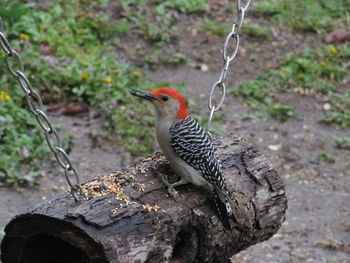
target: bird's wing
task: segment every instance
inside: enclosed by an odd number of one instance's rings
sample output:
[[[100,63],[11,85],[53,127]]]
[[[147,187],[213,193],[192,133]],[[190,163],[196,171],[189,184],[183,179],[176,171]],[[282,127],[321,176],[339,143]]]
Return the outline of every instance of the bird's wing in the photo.
[[[224,190],[225,189],[225,185],[221,170],[221,164],[215,152],[210,139],[206,132],[205,132],[195,120],[190,117],[187,117],[183,119],[175,121],[170,128],[170,143],[174,151],[188,164],[197,170],[201,172],[202,176],[212,184]]]
[[[196,121],[189,117],[185,118],[174,122],[170,128],[170,143],[174,151],[188,164],[200,172],[205,179],[214,186],[214,201],[220,217],[225,228],[230,229],[229,217],[233,215],[232,208],[230,202],[230,198],[227,192],[223,176],[221,170],[221,164],[216,154],[209,137]]]

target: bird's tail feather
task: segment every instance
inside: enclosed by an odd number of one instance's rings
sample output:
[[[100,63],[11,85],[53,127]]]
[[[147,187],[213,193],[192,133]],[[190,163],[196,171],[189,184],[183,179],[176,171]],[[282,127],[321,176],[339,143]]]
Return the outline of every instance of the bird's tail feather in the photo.
[[[218,213],[223,225],[226,229],[231,230],[231,226],[229,218],[232,216],[232,208],[228,199],[226,196],[227,195],[221,194],[221,196],[219,196],[219,194],[220,193],[214,192],[214,199],[215,203]]]

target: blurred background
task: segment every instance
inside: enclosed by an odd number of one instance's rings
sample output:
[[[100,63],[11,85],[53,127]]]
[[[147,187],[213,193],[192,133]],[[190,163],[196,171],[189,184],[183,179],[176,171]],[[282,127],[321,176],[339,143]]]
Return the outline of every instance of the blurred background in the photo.
[[[5,26],[5,34],[11,45],[22,57],[26,74],[43,99],[48,116],[63,137],[63,144],[79,173],[83,182],[96,176],[123,168],[134,160],[150,154],[157,149],[153,129],[153,108],[128,94],[128,89],[154,89],[160,87],[173,87],[186,96],[190,114],[204,126],[208,118],[207,102],[211,86],[218,80],[223,61],[223,43],[232,26],[232,20],[237,12],[235,1],[221,0],[128,0],[116,1],[100,0],[18,1],[0,0],[0,14]],[[289,202],[286,220],[278,233],[268,241],[253,246],[233,257],[231,262],[350,262],[350,0],[254,0],[244,19],[237,58],[231,63],[226,80],[227,94],[223,107],[214,116],[211,132],[217,135],[233,133],[256,145],[269,159],[284,181]],[[0,51],[0,241],[4,234],[4,227],[10,219],[28,205],[51,198],[68,189],[63,174],[46,144],[34,116],[28,111],[24,95],[13,76],[7,72],[4,52]]]

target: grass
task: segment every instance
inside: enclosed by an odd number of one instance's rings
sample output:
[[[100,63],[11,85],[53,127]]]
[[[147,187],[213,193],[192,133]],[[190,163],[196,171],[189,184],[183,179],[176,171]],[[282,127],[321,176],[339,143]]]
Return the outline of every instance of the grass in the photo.
[[[49,149],[43,143],[44,139],[40,129],[36,126],[36,119],[27,111],[14,102],[9,94],[2,91],[2,98],[0,98],[0,150],[1,154],[0,159],[0,181],[6,184],[16,186],[24,184],[34,185],[37,176],[41,175],[40,166],[35,160],[44,158],[49,153]]]
[[[288,26],[295,30],[308,33],[309,32],[313,32],[318,34],[322,34],[330,30],[348,26],[348,18],[350,11],[350,4],[349,0],[300,0],[296,1],[282,0],[264,0],[254,3],[252,6],[249,17],[259,18],[259,16],[264,18],[274,24]],[[271,34],[270,26],[264,26],[256,21],[252,21],[247,18],[242,28],[242,33],[261,39],[269,39]],[[197,28],[201,31],[209,32],[217,36],[224,36],[228,34],[230,28],[227,27],[221,20],[215,19],[210,19],[206,18],[205,22]],[[235,11],[230,10],[231,13]]]
[[[135,50],[129,47],[126,48],[129,56],[138,62],[142,57],[142,62],[148,64],[151,68],[155,68],[160,64],[171,64],[176,65],[186,60],[186,56],[172,47],[170,43],[176,43],[180,33],[178,26],[179,18],[177,17],[185,14],[200,13],[206,10],[208,6],[207,2],[203,0],[195,0],[191,1],[183,0],[168,0],[164,1],[154,0],[150,1],[144,0],[127,0],[120,2],[121,8],[120,13],[128,24],[133,33],[137,35],[138,42]]]
[[[338,149],[342,149],[350,151],[350,137],[339,137],[335,136],[333,139],[333,146]]]
[[[277,23],[284,23],[296,30],[307,32],[315,32],[321,34],[329,30],[337,28],[341,25],[346,25],[346,13],[349,14],[350,10],[350,4],[348,0],[300,0],[296,1],[282,0],[278,1],[268,0],[263,0],[253,4],[253,9],[256,13],[260,14]]]
[[[204,23],[201,24],[197,26],[198,30],[202,32],[208,32],[215,36],[224,37],[229,33],[231,28],[230,27],[225,21],[223,21],[216,19],[205,19]],[[241,31],[242,29],[242,34],[246,34],[252,37],[268,40],[270,37],[271,31],[268,27],[260,25],[259,23],[251,21],[252,20],[246,20],[243,25]]]
[[[242,85],[233,93],[247,99],[249,105],[257,111],[249,116],[266,118],[272,116],[284,121],[295,115],[292,106],[280,104],[271,98],[274,91],[278,90],[288,92],[296,90],[303,94],[311,92],[321,94],[326,102],[332,105],[331,109],[325,112],[319,121],[328,124],[333,124],[341,128],[350,128],[350,91],[338,89],[339,83],[349,81],[348,69],[349,65],[350,49],[348,45],[332,46],[323,45],[316,49],[307,46],[304,51],[299,54],[289,55],[278,69],[269,70],[252,80]],[[256,14],[267,18],[274,23],[287,25],[298,31],[307,32],[314,32],[320,34],[342,27],[348,27],[348,17],[350,10],[350,2],[346,0],[307,0],[293,1],[283,0],[279,1],[265,0],[254,4],[252,10]],[[249,31],[249,23],[247,29]]]
[[[221,21],[214,19],[206,19],[206,21],[198,26],[198,30],[202,32],[208,32],[216,36],[222,37],[226,36],[229,32],[230,29],[229,26],[222,21]]]
[[[350,91],[345,91],[347,92],[339,93],[331,93],[328,97],[332,104],[333,105],[330,111],[325,114],[319,121],[323,123],[330,124],[335,124],[340,128],[350,128]]]
[[[270,37],[272,33],[269,27],[261,25],[259,23],[248,20],[246,21],[245,21],[242,27],[242,34],[246,34],[250,36],[258,38],[267,40],[271,38]]]
[[[349,81],[349,75],[347,69],[349,65],[350,51],[350,47],[345,44],[336,47],[331,45],[324,45],[317,48],[306,47],[303,51],[297,54],[288,55],[282,64],[274,69],[268,70],[249,81],[240,85],[233,93],[247,100],[247,102],[256,112],[248,116],[265,118],[272,116],[283,121],[287,120],[295,115],[292,105],[284,105],[272,98],[274,92],[278,91],[287,92],[296,92],[304,94],[314,93],[319,94],[324,98],[325,102],[329,102],[332,106],[330,110],[325,112],[320,121],[334,124],[342,128],[350,128],[350,92],[346,90],[338,90],[338,85],[342,82]]]
[[[333,155],[329,153],[322,153],[318,155],[316,159],[319,161],[321,161],[329,163],[335,163],[336,160],[335,159]]]

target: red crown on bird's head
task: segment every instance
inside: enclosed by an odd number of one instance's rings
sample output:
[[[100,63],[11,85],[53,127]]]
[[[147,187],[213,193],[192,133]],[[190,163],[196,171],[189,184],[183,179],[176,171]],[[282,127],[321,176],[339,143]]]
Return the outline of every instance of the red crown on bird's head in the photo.
[[[170,88],[165,87],[161,87],[152,91],[151,92],[153,96],[158,96],[162,94],[165,94],[170,96],[178,100],[180,106],[178,112],[175,117],[175,119],[182,119],[188,116],[186,105],[185,101],[181,95],[178,91]]]

